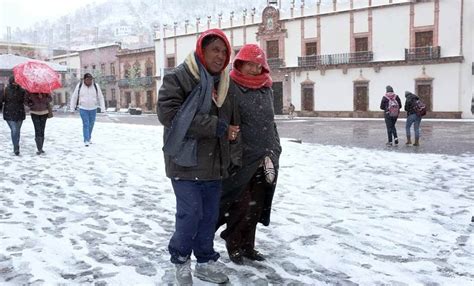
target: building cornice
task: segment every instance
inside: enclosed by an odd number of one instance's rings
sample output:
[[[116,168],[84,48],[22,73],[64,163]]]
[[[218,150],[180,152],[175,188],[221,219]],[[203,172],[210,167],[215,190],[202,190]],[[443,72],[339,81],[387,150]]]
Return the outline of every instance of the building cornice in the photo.
[[[407,6],[413,3],[410,2],[404,2],[400,3],[394,3],[363,7],[356,8],[343,10],[339,11],[333,11],[321,13],[307,15],[287,18],[282,18],[278,21],[281,23],[288,22],[296,20],[304,20],[314,18],[336,15],[341,14],[375,10],[379,9],[390,8],[398,6]],[[225,32],[243,28],[248,28],[254,26],[258,28],[262,23],[257,23],[243,24],[229,27],[225,27],[219,28]],[[163,40],[175,39],[192,36],[199,36],[202,32],[191,32],[189,33],[181,34],[177,35],[165,36]],[[155,38],[153,42],[159,42],[161,38]]]

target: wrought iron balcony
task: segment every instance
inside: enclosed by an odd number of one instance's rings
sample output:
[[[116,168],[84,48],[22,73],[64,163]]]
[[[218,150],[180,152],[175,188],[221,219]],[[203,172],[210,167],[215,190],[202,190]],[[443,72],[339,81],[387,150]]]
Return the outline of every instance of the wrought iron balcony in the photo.
[[[147,77],[130,78],[120,79],[117,85],[121,88],[132,88],[145,87],[149,87],[153,85],[154,81],[153,77],[151,76],[145,76]]]
[[[114,75],[106,75],[108,76],[103,76],[101,77],[101,81],[105,82],[106,83],[112,83],[116,81],[116,76]]]
[[[429,46],[427,47],[422,47],[405,49],[405,60],[422,60],[439,59],[441,56],[441,51],[440,53],[441,47],[439,46]]]
[[[279,58],[269,58],[267,61],[270,68],[271,69],[277,69],[284,66],[284,62],[283,59]]]
[[[298,57],[298,67],[313,67],[333,65],[371,62],[373,59],[373,51],[364,51],[362,52],[347,53],[339,54],[317,55],[310,56]]]

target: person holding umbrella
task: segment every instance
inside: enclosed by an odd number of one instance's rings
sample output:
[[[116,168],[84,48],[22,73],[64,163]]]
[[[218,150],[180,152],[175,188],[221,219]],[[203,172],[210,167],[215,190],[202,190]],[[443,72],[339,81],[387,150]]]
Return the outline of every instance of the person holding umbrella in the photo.
[[[49,105],[52,100],[51,92],[56,89],[61,87],[60,77],[58,73],[45,63],[33,60],[17,65],[13,68],[13,72],[15,80],[18,84],[27,91],[24,102],[24,104],[30,108],[30,113],[35,130],[35,140],[37,148],[36,154],[39,155],[45,153],[43,149],[46,120],[48,119],[50,111]]]
[[[78,83],[75,89],[71,98],[70,109],[73,113],[77,106],[79,107],[80,115],[82,120],[83,126],[83,137],[85,146],[88,147],[91,142],[91,138],[92,132],[96,118],[97,108],[100,106],[102,112],[105,112],[105,106],[104,97],[100,88],[93,80],[93,76],[89,73],[84,73],[83,81]]]
[[[51,94],[47,93],[27,93],[25,99],[25,105],[30,108],[30,113],[32,121],[34,126],[35,132],[35,140],[37,148],[36,154],[40,155],[44,153],[43,146],[44,143],[46,122],[48,118],[49,114],[49,105],[52,100]]]
[[[18,156],[20,155],[20,148],[19,144],[20,138],[20,132],[22,124],[25,119],[25,109],[23,103],[24,103],[26,91],[17,84],[13,75],[9,79],[9,84],[4,90],[0,90],[0,111],[2,111],[4,120],[6,121],[11,131],[11,137],[13,145],[13,150],[15,155]]]

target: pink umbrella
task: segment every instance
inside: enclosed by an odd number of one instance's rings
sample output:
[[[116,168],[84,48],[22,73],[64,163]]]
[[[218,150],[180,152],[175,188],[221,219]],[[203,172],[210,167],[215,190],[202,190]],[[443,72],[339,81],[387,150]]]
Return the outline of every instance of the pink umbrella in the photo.
[[[13,69],[13,73],[15,78],[15,82],[25,89],[31,93],[51,93],[53,90],[61,87],[60,75],[46,64],[39,62],[31,61],[17,65]]]

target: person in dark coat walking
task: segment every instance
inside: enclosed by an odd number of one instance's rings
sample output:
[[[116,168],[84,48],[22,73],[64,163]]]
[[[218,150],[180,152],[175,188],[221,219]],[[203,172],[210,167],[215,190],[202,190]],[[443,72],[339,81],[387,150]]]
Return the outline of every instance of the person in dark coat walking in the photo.
[[[406,128],[406,132],[407,140],[406,144],[408,145],[412,144],[411,137],[411,125],[415,124],[414,125],[415,141],[413,146],[419,146],[420,132],[420,126],[422,117],[416,113],[415,108],[416,103],[419,97],[412,93],[406,90],[405,95],[406,99],[405,104],[405,109],[407,113]]]
[[[45,136],[45,132],[46,122],[48,118],[49,110],[49,105],[52,100],[51,94],[39,93],[26,93],[25,100],[25,105],[30,108],[30,115],[34,126],[35,132],[35,139],[37,150],[36,154],[40,155],[44,153],[43,147]]]
[[[18,156],[20,155],[20,133],[23,121],[25,120],[25,112],[24,103],[26,91],[18,85],[15,81],[14,76],[9,77],[9,84],[4,90],[0,90],[0,111],[2,111],[4,120],[6,121],[11,131],[11,137],[13,145],[13,150],[15,155]]]
[[[387,146],[392,146],[393,143],[396,147],[399,142],[397,134],[396,126],[396,122],[398,118],[399,112],[402,106],[400,98],[393,91],[393,89],[389,84],[386,88],[386,94],[382,98],[380,106],[380,109],[384,110],[384,117],[386,125],[388,138]]]
[[[212,29],[202,33],[197,41],[195,51],[188,55],[184,62],[163,77],[163,83],[159,91],[157,107],[158,120],[164,125],[164,151],[166,174],[171,180],[176,199],[176,215],[175,230],[168,245],[171,261],[176,266],[176,279],[179,285],[192,285],[191,264],[191,254],[193,253],[197,260],[194,276],[202,280],[214,283],[225,283],[229,278],[216,267],[215,262],[221,256],[214,250],[213,243],[219,208],[219,202],[222,189],[222,178],[228,176],[227,169],[230,164],[230,147],[228,138],[239,132],[239,127],[230,124],[233,110],[233,99],[228,93],[230,82],[227,66],[230,60],[231,47],[224,33],[218,29]]]
[[[226,246],[230,259],[237,264],[243,264],[243,258],[261,261],[265,259],[263,255],[255,249],[255,237],[258,221],[268,227],[270,220],[271,206],[277,180],[281,148],[279,136],[274,119],[272,80],[264,51],[258,46],[254,44],[248,44],[243,46],[235,58],[230,76],[236,83],[234,90],[238,107],[239,121],[241,129],[242,167],[223,182],[223,193],[221,201],[219,221],[217,228],[226,223],[226,229],[221,232],[221,236],[226,242]]]

